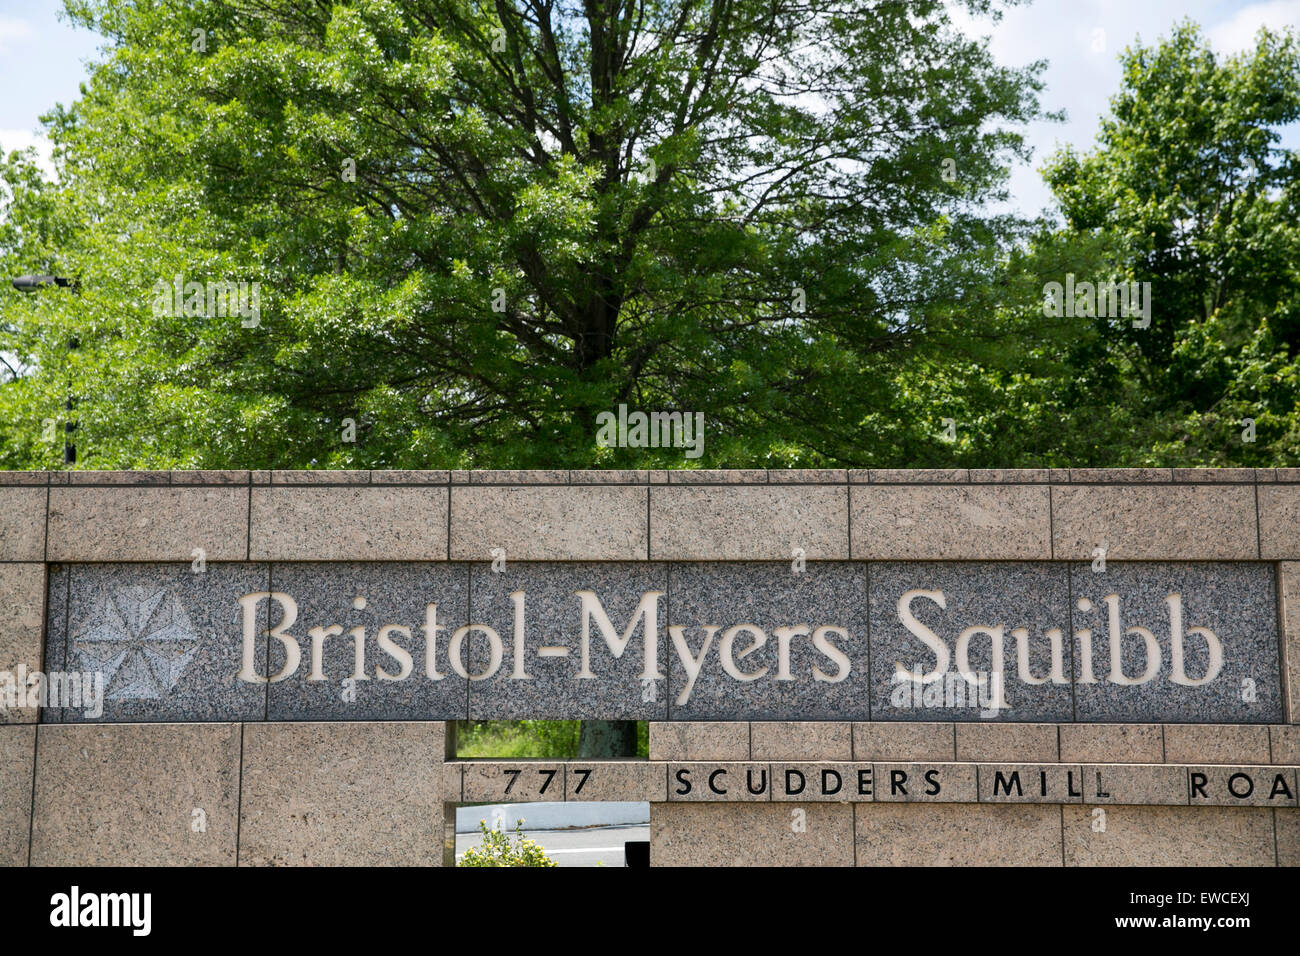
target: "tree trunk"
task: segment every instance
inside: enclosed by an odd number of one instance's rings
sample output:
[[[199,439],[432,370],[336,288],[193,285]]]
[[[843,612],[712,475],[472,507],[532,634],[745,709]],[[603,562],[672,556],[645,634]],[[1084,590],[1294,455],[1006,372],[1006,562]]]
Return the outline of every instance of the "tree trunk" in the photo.
[[[580,726],[577,754],[578,758],[602,758],[635,757],[637,748],[637,721],[583,720]]]

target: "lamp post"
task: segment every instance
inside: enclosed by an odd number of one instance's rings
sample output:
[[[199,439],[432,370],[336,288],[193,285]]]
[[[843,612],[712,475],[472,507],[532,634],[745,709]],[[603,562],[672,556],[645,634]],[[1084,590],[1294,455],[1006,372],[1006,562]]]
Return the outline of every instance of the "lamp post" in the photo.
[[[76,292],[79,287],[77,282],[61,276],[45,275],[30,275],[13,278],[10,283],[16,290],[26,293],[34,293],[46,286],[53,286],[69,288]],[[72,394],[72,372],[69,368],[66,403],[67,417],[65,424],[65,464],[71,465],[76,463],[76,450],[72,440],[72,433],[76,427],[76,423],[72,421],[72,411],[75,403]],[[68,352],[76,349],[79,343],[75,335],[68,338]]]

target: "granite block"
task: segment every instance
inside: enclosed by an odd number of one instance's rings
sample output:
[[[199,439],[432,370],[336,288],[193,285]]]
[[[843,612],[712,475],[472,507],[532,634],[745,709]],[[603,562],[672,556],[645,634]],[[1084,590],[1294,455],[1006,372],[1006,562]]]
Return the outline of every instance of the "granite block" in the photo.
[[[1178,866],[1182,867],[1273,866],[1275,858],[1273,830],[1269,812],[1244,808],[1176,807],[1146,807],[1126,806],[1099,808],[1086,805],[1063,807],[1063,835],[1065,862],[1067,866]],[[1104,830],[1095,828],[1104,818]],[[1103,819],[1094,815],[1099,811],[1105,814]]]
[[[716,484],[764,484],[768,482],[768,472],[764,469],[669,469],[668,474],[669,483],[685,485]]]
[[[1036,803],[1055,804],[1080,802],[1083,796],[1083,778],[1079,765],[1054,764],[983,764],[978,767],[979,802],[984,803]]]
[[[463,777],[463,803],[490,803],[564,801],[566,789],[565,763],[527,760],[511,761],[489,761],[472,760],[461,762]]]
[[[1049,469],[971,469],[970,474],[971,483],[1047,483],[1050,479]]]
[[[828,761],[853,759],[852,748],[852,724],[844,722],[788,721],[784,722],[755,722],[751,724],[751,758],[759,760],[819,760]]]
[[[46,503],[48,491],[45,487],[5,486],[0,488],[0,561],[39,562],[45,560],[46,536]]]
[[[488,563],[471,566],[471,621],[480,627],[467,636],[464,656],[469,674],[486,676],[471,680],[469,691],[469,719],[524,718],[662,720],[667,716],[668,675],[675,664],[667,631],[667,570],[659,563],[583,563],[507,564],[504,572],[492,572]]]
[[[1059,745],[1057,727],[1049,724],[1004,725],[983,723],[978,724],[958,723],[956,727],[956,756],[957,760],[998,763],[1019,762],[1051,762],[1059,759]]]
[[[1270,740],[1270,756],[1269,763],[1287,765],[1300,765],[1300,725],[1276,725],[1269,728]]]
[[[767,473],[767,479],[770,484],[843,484],[847,482],[847,469],[769,469]]]
[[[1059,866],[1061,861],[1060,808],[1048,805],[890,803],[855,804],[857,857],[858,866]]]
[[[1196,483],[1241,483],[1250,484],[1256,480],[1256,469],[1252,468],[1173,468],[1172,478],[1173,482]]]
[[[652,485],[650,489],[650,555],[653,559],[683,561],[791,561],[794,549],[802,549],[807,562],[849,558],[847,486],[774,485],[760,486],[721,485],[717,486]]]
[[[668,762],[668,802],[722,801],[734,802],[768,801],[772,799],[772,784],[771,769],[767,763],[749,762]]]
[[[36,723],[40,708],[25,706],[28,676],[42,670],[42,650],[46,587],[45,565],[37,563],[0,563],[0,723]],[[13,707],[9,706],[7,691],[11,681],[14,693]]]
[[[244,728],[239,840],[241,865],[434,866],[442,862],[443,804],[460,802],[459,774],[442,763],[444,727],[442,723],[302,723],[248,724]]]
[[[904,763],[878,763],[874,764],[875,796],[876,801],[917,803],[924,802],[974,803],[979,799],[977,764],[942,762],[928,763],[908,762]]]
[[[1093,572],[1089,563],[1071,567],[1073,658],[1076,717],[1079,721],[1209,722],[1277,722],[1282,715],[1278,662],[1277,615],[1273,567],[1258,563],[1107,563],[1104,573]],[[1113,673],[1112,646],[1119,643],[1122,674]],[[1216,672],[1211,667],[1213,648],[1221,648],[1221,668]],[[1183,675],[1174,666],[1181,654]],[[1085,630],[1091,653],[1085,653]]]
[[[1265,764],[1270,762],[1270,743],[1268,727],[1252,725],[1172,724],[1164,726],[1165,762],[1176,764],[1209,763],[1216,764],[1248,763],[1253,764]]]
[[[235,864],[240,770],[240,727],[236,724],[148,724],[39,726],[31,864],[46,866],[170,866],[231,865]]]
[[[45,486],[49,484],[51,473],[46,471],[0,471],[0,486]]]
[[[914,722],[902,723],[878,722],[855,722],[853,726],[853,758],[859,760],[934,761],[950,761],[955,759],[955,731],[953,723]]]
[[[250,470],[175,470],[170,473],[170,483],[175,486],[196,485],[233,485],[248,486],[251,481]]]
[[[268,720],[441,720],[466,718],[468,682],[449,655],[457,633],[467,624],[469,568],[461,563],[366,563],[284,563],[271,566],[271,589],[292,596],[297,610],[284,634],[296,642],[299,660],[293,672],[268,685]],[[285,642],[277,638],[270,641],[270,674],[281,675],[287,662]],[[283,625],[285,608],[278,600],[272,613],[273,625]],[[363,639],[358,659],[358,632]]]
[[[1278,566],[1279,588],[1281,596],[1280,618],[1283,631],[1282,635],[1283,679],[1287,718],[1291,724],[1300,724],[1300,562],[1280,562]]]
[[[1257,486],[1259,517],[1259,535],[1260,557],[1265,560],[1295,560],[1300,558],[1300,485],[1288,483],[1284,484],[1264,484]]]
[[[869,718],[866,567],[848,563],[810,563],[805,572],[794,574],[786,563],[736,565],[717,563],[685,563],[669,568],[668,628],[672,636],[672,656],[668,669],[670,719],[841,720]]]
[[[450,480],[450,472],[446,470],[371,470],[370,475],[370,485],[448,485]]]
[[[161,486],[170,485],[170,471],[151,470],[105,470],[103,471],[71,471],[66,473],[69,486],[119,486],[123,485],[136,486]]]
[[[1045,485],[984,484],[954,487],[939,485],[861,485],[851,488],[851,556],[856,559],[911,560],[971,560],[975,559],[1040,560],[1051,558],[1049,490]]]
[[[1275,824],[1275,842],[1278,866],[1287,867],[1300,867],[1300,809],[1289,809],[1279,808],[1274,810]]]
[[[464,763],[456,760],[452,754],[444,756],[446,761],[441,767],[438,783],[441,791],[449,795],[445,800],[444,807],[454,804],[464,799]],[[451,853],[449,858],[446,853],[446,846],[444,845],[443,865],[454,865],[455,853],[455,822],[453,813],[450,819],[444,819],[444,836],[450,823],[451,837]]]
[[[360,485],[370,484],[370,470],[322,469],[303,469],[299,470],[271,470],[269,482],[273,485],[339,485],[343,484]]]
[[[647,488],[630,486],[604,485],[552,487],[456,487],[452,488],[451,553],[453,559],[489,560],[495,548],[504,549],[507,566],[512,561],[583,560],[588,561],[644,561],[647,556]]]
[[[850,866],[854,863],[853,806],[830,803],[787,804],[747,803],[724,806],[713,804],[651,803],[650,812],[652,866],[735,867]]]
[[[883,562],[871,565],[871,712],[874,720],[1035,721],[1072,719],[1072,696],[1065,634],[1069,602],[1067,572],[1064,566],[1034,562],[907,563]],[[961,676],[963,634],[971,679]],[[1020,663],[1021,634],[1026,651],[1027,675]],[[902,678],[902,674],[923,675],[922,681]]]
[[[775,762],[769,765],[772,801],[788,802],[851,802],[872,800],[873,786],[873,766],[869,763],[824,761],[820,762]]]
[[[201,549],[207,562],[246,560],[248,535],[248,490],[240,487],[116,487],[50,488],[48,561],[192,561],[195,549]]]
[[[750,755],[750,724],[743,721],[696,722],[680,721],[676,722],[651,722],[649,728],[649,756],[651,760],[697,761],[708,760],[734,761],[748,759]]]
[[[503,470],[474,470],[469,473],[469,483],[476,485],[567,485],[569,478],[569,471],[561,469]]]
[[[0,866],[7,867],[25,866],[28,862],[36,729],[34,725],[19,726],[0,726],[0,766],[5,767],[0,777]]]
[[[249,531],[249,549],[254,560],[293,561],[364,561],[438,561],[447,558],[448,488],[437,486],[359,486],[355,487],[275,486],[252,488],[251,499],[252,513]]]
[[[68,672],[102,675],[103,705],[99,717],[85,706],[64,707],[57,715],[59,722],[192,721],[265,720],[266,686],[238,678],[243,668],[244,626],[241,597],[269,590],[269,567],[247,563],[209,564],[197,574],[190,564],[79,564],[66,566],[66,578],[51,575],[51,611],[55,611],[59,587],[66,579],[67,613],[49,619],[49,655]],[[261,601],[249,614],[252,654],[258,675],[266,675],[266,601]]]
[[[1173,470],[1169,468],[1070,468],[1070,481],[1076,484],[1166,484],[1174,480]]]
[[[968,482],[970,474],[968,469],[923,469],[904,468],[900,469],[869,469],[868,481],[872,483],[940,483],[947,484]]]
[[[568,484],[573,485],[602,485],[606,484],[631,485],[644,485],[649,484],[650,472],[645,470],[608,470],[592,469],[590,470],[571,470],[568,474]]]
[[[1186,767],[1161,764],[1137,763],[1133,764],[1087,764],[1082,767],[1083,802],[1091,804],[1176,805],[1188,805],[1188,780]]]
[[[42,652],[42,664],[44,668],[64,672],[68,671],[66,634],[68,621],[67,610],[70,593],[71,565],[61,564],[46,565],[47,592],[44,618],[45,636]],[[61,711],[46,709],[41,722],[52,723],[61,722]]]
[[[1187,769],[1189,785],[1189,801],[1192,806],[1226,806],[1297,807],[1297,790],[1296,769],[1275,766],[1215,765],[1193,765]]]
[[[1060,747],[1060,760],[1073,763],[1161,763],[1164,759],[1162,726],[1158,724],[1063,724],[1059,727]]]
[[[667,799],[667,769],[666,764],[641,760],[583,762],[571,759],[565,766],[565,801],[595,801],[662,802]]]
[[[1253,560],[1259,557],[1254,487],[1249,485],[1184,484],[1180,485],[1115,485],[1055,487],[1053,493],[1053,555],[1058,559],[1093,559],[1093,550],[1105,544],[1107,560]]]
[[[1069,469],[1070,481],[1074,483],[1167,483],[1173,480],[1171,468],[1100,468],[1078,469]]]

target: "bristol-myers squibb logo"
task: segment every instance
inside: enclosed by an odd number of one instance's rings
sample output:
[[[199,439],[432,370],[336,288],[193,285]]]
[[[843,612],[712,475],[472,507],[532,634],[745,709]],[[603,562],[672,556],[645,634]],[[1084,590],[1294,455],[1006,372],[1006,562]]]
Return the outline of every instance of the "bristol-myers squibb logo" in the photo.
[[[197,653],[200,637],[176,596],[166,588],[130,586],[101,590],[92,603],[91,612],[72,635],[71,648],[79,663],[88,670],[103,671],[106,684],[105,692],[108,700],[140,700],[161,698],[175,686]]]

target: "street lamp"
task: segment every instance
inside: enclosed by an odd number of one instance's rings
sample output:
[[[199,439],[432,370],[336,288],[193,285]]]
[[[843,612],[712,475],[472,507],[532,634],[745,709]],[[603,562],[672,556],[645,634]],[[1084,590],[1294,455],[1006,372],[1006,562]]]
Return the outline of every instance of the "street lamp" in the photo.
[[[26,293],[36,292],[46,286],[54,286],[68,288],[75,292],[79,290],[79,284],[74,280],[59,276],[47,275],[30,275],[13,278],[10,283],[16,290]],[[65,424],[65,464],[71,465],[76,463],[76,450],[70,436],[76,427],[71,415],[74,404],[72,393],[72,373],[69,367],[66,406],[68,414]],[[68,351],[75,350],[79,344],[76,336],[71,336],[68,341]]]

